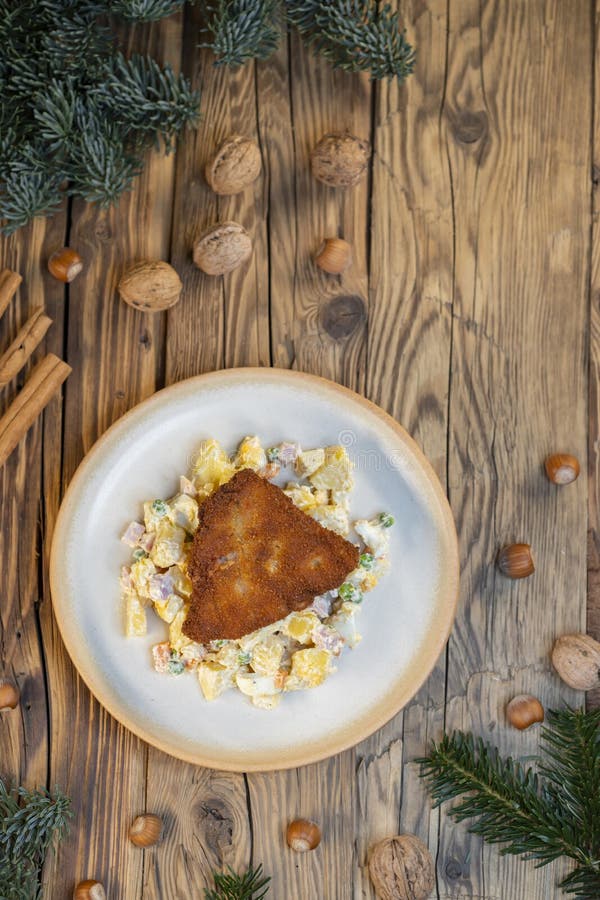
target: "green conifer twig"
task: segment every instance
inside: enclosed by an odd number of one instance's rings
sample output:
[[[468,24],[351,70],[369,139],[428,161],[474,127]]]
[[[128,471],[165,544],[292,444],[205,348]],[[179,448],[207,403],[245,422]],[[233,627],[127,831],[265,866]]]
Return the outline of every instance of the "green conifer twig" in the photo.
[[[263,875],[262,865],[260,863],[256,868],[250,867],[243,875],[238,875],[229,867],[227,873],[214,873],[215,889],[205,889],[205,900],[263,900],[269,890],[270,877]]]
[[[0,897],[4,900],[35,900],[41,896],[40,872],[48,849],[65,835],[71,815],[70,800],[56,788],[53,795],[43,789],[29,791],[22,787],[10,790],[0,778]]]
[[[542,730],[544,757],[539,763],[537,772],[510,758],[503,759],[497,750],[470,735],[459,731],[433,744],[428,757],[417,760],[436,807],[448,800],[462,799],[448,811],[457,822],[472,818],[476,820],[468,829],[490,843],[505,843],[500,853],[520,855],[542,866],[562,856],[574,859],[577,868],[560,883],[564,890],[583,900],[600,898],[600,710],[588,712],[568,709],[548,714],[549,727]]]

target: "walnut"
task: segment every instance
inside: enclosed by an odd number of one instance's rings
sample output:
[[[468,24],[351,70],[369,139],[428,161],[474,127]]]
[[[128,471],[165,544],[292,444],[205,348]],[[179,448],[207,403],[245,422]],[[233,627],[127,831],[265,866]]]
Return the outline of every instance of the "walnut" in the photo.
[[[261,172],[262,163],[260,150],[257,144],[251,139],[237,135],[232,135],[221,144],[215,155],[206,165],[205,176],[209,185],[215,193],[222,195],[231,195],[240,192],[254,182]]]
[[[566,684],[575,689],[587,691],[600,686],[600,643],[594,640],[591,636],[583,634],[568,634],[558,638],[554,645],[552,652],[552,662],[559,675]]]
[[[150,312],[156,312],[166,310],[178,302],[182,289],[182,283],[176,270],[166,262],[145,260],[134,265],[125,272],[118,285],[118,290],[122,299],[131,306],[139,310]]]
[[[197,238],[194,244],[193,251],[194,263],[208,275],[220,275],[230,272],[250,257],[252,250],[252,241],[245,228],[236,222],[229,221],[219,224],[213,225]]]
[[[345,188],[356,185],[366,174],[371,152],[370,144],[366,141],[354,136],[348,132],[343,134],[328,134],[323,137],[312,151],[311,156],[312,171],[315,178],[328,186]]]
[[[435,875],[432,857],[426,845],[414,835],[404,834],[383,840],[374,847],[369,863],[369,873],[377,894],[383,900],[426,900],[435,886]]]

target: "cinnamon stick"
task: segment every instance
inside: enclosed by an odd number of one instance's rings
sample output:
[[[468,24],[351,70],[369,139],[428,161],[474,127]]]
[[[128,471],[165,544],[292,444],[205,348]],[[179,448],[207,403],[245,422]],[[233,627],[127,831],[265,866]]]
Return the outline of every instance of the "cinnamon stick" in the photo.
[[[50,400],[71,372],[71,367],[53,354],[47,354],[34,369],[25,385],[0,420],[0,468],[22,438],[44,409]]]
[[[0,358],[0,388],[9,383],[23,367],[43,338],[52,322],[50,318],[45,314],[43,308],[38,308],[32,315],[19,332],[13,342]]]
[[[0,318],[8,306],[22,280],[21,275],[9,269],[0,270]]]

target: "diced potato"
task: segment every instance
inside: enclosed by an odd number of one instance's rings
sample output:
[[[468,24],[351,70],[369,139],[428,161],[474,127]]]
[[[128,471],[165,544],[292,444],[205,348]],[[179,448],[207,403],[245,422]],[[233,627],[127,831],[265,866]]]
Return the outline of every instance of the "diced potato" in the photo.
[[[144,636],[147,631],[147,626],[146,611],[139,598],[135,592],[129,591],[125,598],[125,632],[127,637]]]
[[[181,561],[183,556],[183,547],[186,534],[183,528],[173,525],[169,519],[165,519],[157,525],[156,534],[156,539],[151,551],[150,556],[155,565],[161,568],[167,568]]]
[[[341,535],[347,535],[350,529],[347,511],[343,507],[331,505],[320,505],[310,510],[309,514],[323,526]]]
[[[250,664],[254,672],[264,675],[273,675],[279,670],[284,652],[284,643],[282,639],[272,634],[253,648],[251,657]]]
[[[298,475],[302,477],[307,477],[311,475],[324,464],[325,458],[325,450],[322,448],[316,448],[311,450],[301,451],[298,455],[295,464],[295,470]]]
[[[266,640],[268,636],[281,629],[282,625],[281,621],[271,624],[255,631],[238,639],[238,643],[242,652],[246,653],[251,652],[255,645]]]
[[[318,616],[312,611],[307,610],[303,612],[290,614],[284,621],[282,631],[303,645],[311,641],[312,632],[320,623]]]
[[[363,519],[355,521],[354,526],[355,530],[375,557],[379,557],[388,553],[389,547],[389,530],[382,525],[378,519],[367,520]]]
[[[156,573],[156,568],[152,560],[147,557],[145,557],[132,563],[130,576],[135,589],[140,597],[149,599],[151,598],[150,587],[150,580]]]
[[[209,439],[202,442],[199,447],[197,456],[192,467],[192,471],[194,484],[197,488],[204,487],[208,484],[218,486],[229,480],[235,472],[235,468],[229,460],[227,455],[217,440]]]
[[[183,634],[182,628],[188,613],[187,606],[184,606],[175,616],[169,627],[169,642],[173,651],[180,652],[186,646],[192,642],[190,638]]]
[[[169,512],[168,504],[164,501],[160,500],[153,500],[143,503],[145,528],[147,532],[151,533],[155,532],[159,524]]]
[[[350,506],[351,492],[348,490],[329,490],[330,499],[330,503],[334,505],[339,506],[348,511]]]
[[[267,456],[257,436],[247,436],[239,444],[234,461],[234,465],[236,469],[250,468],[257,472],[263,469],[267,464]]]
[[[206,655],[206,651],[203,645],[193,641],[190,643],[185,645],[180,651],[181,657],[187,667],[192,667],[203,659]]]
[[[232,684],[231,677],[231,673],[217,662],[209,661],[201,661],[197,668],[198,679],[205,699],[209,701],[215,700],[219,696]]]
[[[225,641],[222,647],[217,652],[215,656],[216,659],[220,664],[229,669],[236,670],[241,665],[240,660],[240,648],[237,641],[229,640],[231,641]]]
[[[337,445],[325,447],[325,459],[323,465],[308,478],[315,487],[328,490],[345,491],[350,490],[353,485],[353,481],[351,473],[352,465],[344,447]]]
[[[182,609],[184,605],[184,602],[182,598],[174,594],[169,596],[166,600],[158,601],[154,601],[154,608],[159,617],[169,624],[172,623],[176,616]]]
[[[262,675],[250,672],[240,672],[235,675],[235,681],[239,690],[246,695],[251,697],[277,694],[281,692],[281,680],[272,675]]]
[[[168,516],[171,522],[175,525],[185,529],[188,533],[192,534],[198,529],[198,504],[194,498],[185,493],[179,493],[169,502],[169,511]]]
[[[327,491],[315,491],[308,485],[302,485],[291,482],[285,486],[284,492],[294,503],[300,509],[304,511],[309,511],[317,506],[327,502]]]
[[[327,650],[315,648],[307,648],[295,652],[292,656],[292,665],[289,679],[297,679],[302,686],[307,688],[319,686],[332,670],[331,663],[331,655]],[[286,690],[288,685],[286,680]]]
[[[191,580],[185,572],[181,568],[181,563],[170,568],[169,573],[172,578],[175,591],[186,598],[191,596],[192,588],[192,584]],[[184,549],[184,556],[185,554],[185,547]]]

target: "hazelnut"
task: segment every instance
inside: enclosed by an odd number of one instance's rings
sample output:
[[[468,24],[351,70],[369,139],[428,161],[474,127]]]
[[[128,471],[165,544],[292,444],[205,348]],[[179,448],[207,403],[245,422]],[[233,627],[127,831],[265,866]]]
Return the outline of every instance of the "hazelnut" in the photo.
[[[319,826],[312,821],[305,819],[297,819],[288,825],[286,833],[286,839],[289,847],[296,852],[305,852],[313,850],[318,846],[321,840],[321,832]]]
[[[235,269],[250,257],[252,250],[252,241],[245,228],[237,223],[229,221],[219,224],[213,225],[196,239],[193,249],[193,256],[194,262],[201,270],[210,275],[223,275]]]
[[[121,297],[127,304],[139,310],[147,312],[158,312],[163,311],[173,306],[178,302],[182,289],[182,283],[176,270],[167,263],[162,261],[150,261],[146,260],[138,263],[129,268],[121,278],[118,285],[118,290]]]
[[[262,166],[261,154],[258,145],[251,139],[237,135],[232,135],[221,144],[215,155],[207,164],[205,170],[205,176],[209,185],[215,193],[222,195],[232,195],[240,192],[253,183],[260,174]]]
[[[587,691],[600,686],[600,644],[590,636],[583,634],[568,634],[558,638],[554,645],[552,652],[552,662],[558,674],[566,684],[575,689]]]
[[[136,817],[129,829],[129,838],[133,844],[139,847],[146,848],[156,844],[162,836],[163,824],[162,820],[157,816],[153,814],[144,814]]]
[[[507,705],[506,712],[508,720],[512,726],[520,730],[528,729],[533,724],[544,721],[544,710],[542,705],[538,699],[531,695],[522,694],[514,697]]]
[[[0,682],[0,711],[7,709],[15,709],[19,703],[20,693],[17,687],[12,682]]]
[[[99,882],[92,879],[91,879],[80,882],[76,887],[73,894],[73,900],[106,900],[106,894],[103,885]]]
[[[516,579],[527,577],[535,571],[531,548],[528,544],[520,543],[506,546],[500,550],[497,559],[497,565],[501,572],[508,577]]]
[[[48,269],[51,275],[58,280],[65,283],[70,283],[81,271],[83,267],[83,261],[79,254],[68,246],[54,252],[50,257],[48,261]]]
[[[356,185],[366,174],[371,152],[370,144],[366,141],[347,133],[341,134],[327,134],[320,140],[311,153],[311,161],[312,173],[317,180],[329,186],[345,188]]]
[[[557,453],[548,456],[545,460],[545,469],[548,479],[555,484],[559,485],[563,485],[571,483],[576,480],[580,473],[580,466],[577,458],[569,454]]]
[[[340,274],[346,270],[352,263],[352,248],[350,244],[341,238],[328,238],[322,244],[315,258],[316,265],[327,273],[335,275]]]
[[[403,834],[380,841],[374,848],[369,861],[369,873],[377,894],[381,900],[427,900],[435,885],[435,871],[432,856],[427,846],[415,835]]]

